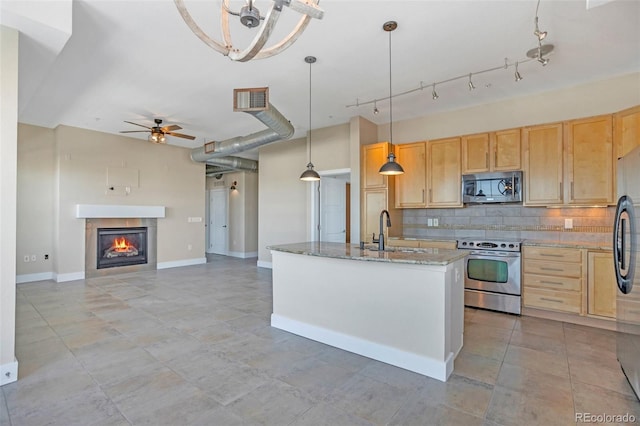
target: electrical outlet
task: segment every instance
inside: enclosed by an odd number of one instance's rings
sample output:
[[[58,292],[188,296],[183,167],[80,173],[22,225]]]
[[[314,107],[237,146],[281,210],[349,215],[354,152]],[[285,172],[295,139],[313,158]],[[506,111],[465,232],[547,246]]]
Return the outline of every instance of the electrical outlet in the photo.
[[[23,259],[24,262],[28,262],[30,261],[30,257],[27,255],[25,255]]]
[[[434,218],[433,221],[433,226],[435,227],[439,226],[439,220],[438,218]]]
[[[564,228],[567,229],[572,229],[573,227],[573,219],[569,218],[566,218],[564,221]]]
[[[192,245],[190,244],[189,243],[187,247],[190,252],[192,249]]]
[[[31,254],[31,259],[29,259],[33,262],[35,262],[37,259],[37,257],[34,253],[32,256]]]
[[[428,218],[427,221],[427,225],[428,227],[432,227],[433,225],[433,220],[432,218]]]

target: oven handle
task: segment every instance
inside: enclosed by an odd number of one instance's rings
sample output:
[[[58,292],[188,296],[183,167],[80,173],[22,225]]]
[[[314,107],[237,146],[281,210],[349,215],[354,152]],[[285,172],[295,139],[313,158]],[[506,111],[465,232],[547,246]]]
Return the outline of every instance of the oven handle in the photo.
[[[521,252],[499,252],[483,250],[472,250],[469,254],[470,258],[472,256],[476,257],[487,258],[495,257],[498,258],[517,258],[521,257]]]

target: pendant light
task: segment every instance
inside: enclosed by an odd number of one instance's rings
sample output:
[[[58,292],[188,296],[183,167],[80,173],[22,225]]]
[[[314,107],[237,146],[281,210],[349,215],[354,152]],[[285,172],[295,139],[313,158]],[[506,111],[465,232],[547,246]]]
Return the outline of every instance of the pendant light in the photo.
[[[314,166],[311,161],[311,65],[316,62],[316,57],[312,56],[305,57],[305,62],[309,64],[309,124],[308,149],[309,161],[307,165],[307,169],[300,175],[300,180],[305,181],[319,181],[320,177],[318,173],[314,170]]]
[[[392,100],[392,58],[391,54],[392,50],[391,45],[391,32],[397,28],[397,21],[389,21],[383,24],[383,29],[389,33],[389,100],[390,120],[389,124],[390,134],[390,151],[387,158],[387,162],[380,168],[379,173],[383,175],[396,175],[403,174],[404,171],[400,164],[395,162],[395,156],[393,152],[393,129]]]

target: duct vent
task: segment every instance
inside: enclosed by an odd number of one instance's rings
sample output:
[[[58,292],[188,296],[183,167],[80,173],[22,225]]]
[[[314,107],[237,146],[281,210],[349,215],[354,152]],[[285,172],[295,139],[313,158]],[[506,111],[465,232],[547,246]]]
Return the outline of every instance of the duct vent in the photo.
[[[263,111],[268,110],[269,100],[268,92],[269,92],[268,87],[262,87],[260,88],[254,88],[234,89],[234,111],[239,111],[243,112],[250,111]]]

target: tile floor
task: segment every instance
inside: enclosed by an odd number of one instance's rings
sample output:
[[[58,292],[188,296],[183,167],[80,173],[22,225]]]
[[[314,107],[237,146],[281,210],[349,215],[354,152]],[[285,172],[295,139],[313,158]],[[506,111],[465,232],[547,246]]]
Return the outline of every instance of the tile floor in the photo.
[[[632,415],[640,420],[640,405],[617,364],[614,332],[540,319],[469,309],[465,310],[465,343],[449,382],[445,383],[271,328],[271,270],[256,268],[256,261],[214,256],[204,265],[62,283],[47,281],[17,286],[17,357],[19,361],[19,381],[0,388],[0,425],[36,425],[334,425],[564,425],[576,423],[575,413]]]

